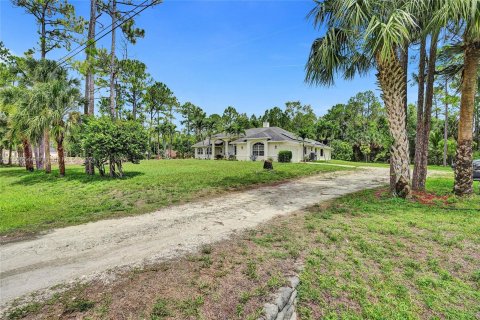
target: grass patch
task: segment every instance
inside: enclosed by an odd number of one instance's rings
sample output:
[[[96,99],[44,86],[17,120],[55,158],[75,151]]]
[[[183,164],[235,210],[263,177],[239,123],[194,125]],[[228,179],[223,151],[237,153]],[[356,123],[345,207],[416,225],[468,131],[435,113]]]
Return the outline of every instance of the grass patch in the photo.
[[[181,160],[143,161],[138,165],[125,164],[126,176],[122,179],[113,179],[106,177],[84,175],[83,166],[68,166],[65,178],[60,178],[56,169],[49,176],[42,172],[27,173],[23,168],[9,167],[0,167],[0,234],[24,233],[77,224],[108,218],[150,212],[168,205],[188,201],[203,195],[211,195],[256,184],[269,183],[322,172],[328,172],[343,169],[330,166],[313,166],[302,164],[284,163],[275,163],[273,171],[263,171],[261,162]]]
[[[160,320],[170,316],[171,313],[168,308],[168,302],[164,299],[158,299],[155,304],[154,303],[153,309],[150,315],[150,319],[153,320]]]
[[[357,162],[353,161],[335,160],[329,160],[327,163],[343,165],[347,165],[355,167],[375,167],[388,168],[389,164],[388,163],[372,162]],[[449,166],[443,167],[445,166],[437,165],[428,165],[428,169],[432,170],[449,172],[453,173],[453,169]],[[317,162],[321,163],[324,161],[318,161]],[[413,169],[413,165],[411,165],[412,170]]]
[[[362,192],[336,200],[327,210],[315,210],[305,219],[305,229],[318,230],[315,244],[306,257],[305,270],[300,274],[299,299],[299,310],[301,319],[476,319],[480,311],[480,287],[478,283],[480,263],[480,197],[478,193],[472,197],[463,199],[452,197],[452,201],[446,203],[442,202],[426,205],[419,202],[379,196],[379,192],[374,190]],[[427,192],[442,195],[452,191],[452,178],[430,178],[427,184]],[[325,219],[325,214],[331,218]]]
[[[86,311],[94,307],[95,303],[91,301],[83,299],[79,299],[77,300],[69,301],[65,306],[65,313],[85,312]]]

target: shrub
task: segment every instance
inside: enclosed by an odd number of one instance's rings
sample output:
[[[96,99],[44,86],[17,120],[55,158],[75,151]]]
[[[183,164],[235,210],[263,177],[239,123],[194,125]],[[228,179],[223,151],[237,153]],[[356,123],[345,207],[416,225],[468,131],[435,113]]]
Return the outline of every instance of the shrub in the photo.
[[[147,135],[144,128],[140,123],[133,121],[113,120],[108,117],[90,119],[86,121],[83,134],[82,143],[84,150],[90,150],[95,165],[98,169],[101,175],[105,175],[105,169],[104,167],[107,162],[111,162],[110,171],[111,176],[123,176],[122,161],[129,161],[133,163],[138,163],[143,158],[147,148]]]
[[[216,160],[220,160],[223,159],[223,155],[219,154],[218,153],[215,157]]]
[[[333,140],[331,143],[331,147],[333,148],[332,153],[332,158],[335,159],[339,160],[352,161],[353,157],[353,151],[352,146],[350,143],[343,141],[337,140]]]
[[[292,158],[292,152],[287,150],[280,150],[278,154],[278,161],[281,162],[291,162]]]

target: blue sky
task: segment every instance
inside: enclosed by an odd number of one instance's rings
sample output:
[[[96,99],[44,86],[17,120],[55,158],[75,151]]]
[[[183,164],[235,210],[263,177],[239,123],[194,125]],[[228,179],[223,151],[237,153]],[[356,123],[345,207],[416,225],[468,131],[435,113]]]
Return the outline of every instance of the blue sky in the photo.
[[[162,4],[144,11],[137,19],[138,26],[145,29],[147,35],[136,44],[128,47],[129,57],[141,60],[147,64],[149,73],[158,81],[166,83],[174,92],[181,102],[190,101],[210,113],[222,113],[225,107],[231,105],[241,112],[263,114],[264,110],[276,106],[283,107],[286,101],[299,100],[303,103],[312,105],[317,115],[323,115],[333,104],[345,102],[358,91],[373,90],[379,95],[373,71],[370,76],[348,81],[338,80],[334,87],[312,87],[304,83],[304,67],[312,41],[322,33],[315,29],[305,16],[313,6],[313,1],[294,0],[290,1],[200,1],[165,0]],[[8,0],[0,0],[0,39],[15,53],[19,55],[37,43],[36,26],[33,19],[19,8],[14,8]],[[80,15],[87,16],[89,1],[72,1]],[[55,59],[64,55],[66,51],[56,50],[48,58]],[[416,93],[411,88],[408,101],[414,102]],[[108,38],[100,43],[108,48]]]

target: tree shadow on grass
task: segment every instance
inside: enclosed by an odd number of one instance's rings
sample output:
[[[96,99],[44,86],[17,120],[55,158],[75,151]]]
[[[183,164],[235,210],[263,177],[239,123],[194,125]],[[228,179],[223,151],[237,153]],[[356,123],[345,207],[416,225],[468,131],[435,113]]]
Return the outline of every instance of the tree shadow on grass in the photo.
[[[101,177],[96,171],[96,174],[92,176],[85,174],[84,168],[67,168],[65,177],[60,177],[58,169],[54,169],[51,174],[47,174],[43,171],[26,172],[26,170],[9,168],[9,169],[0,169],[0,178],[3,177],[17,178],[11,185],[32,185],[44,183],[57,183],[63,181],[76,181],[76,182],[93,184],[100,183],[104,183],[108,181],[114,182],[120,180],[127,180],[146,173],[135,171],[127,171],[122,178],[112,178],[108,176]]]

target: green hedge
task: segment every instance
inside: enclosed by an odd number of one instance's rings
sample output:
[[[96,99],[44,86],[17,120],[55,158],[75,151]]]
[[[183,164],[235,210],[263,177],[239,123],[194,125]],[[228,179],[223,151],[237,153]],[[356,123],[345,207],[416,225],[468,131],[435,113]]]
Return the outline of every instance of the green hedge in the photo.
[[[281,162],[291,162],[292,156],[292,152],[287,150],[281,150],[283,151],[279,151],[278,156],[278,161]]]

